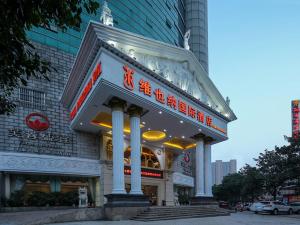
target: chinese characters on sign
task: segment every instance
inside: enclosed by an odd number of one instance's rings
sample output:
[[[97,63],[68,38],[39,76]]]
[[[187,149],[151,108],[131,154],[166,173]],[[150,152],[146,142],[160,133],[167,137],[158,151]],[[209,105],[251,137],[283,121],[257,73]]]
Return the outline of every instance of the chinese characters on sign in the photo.
[[[299,126],[299,120],[300,104],[300,100],[296,100],[292,101],[292,137],[295,138],[299,138],[300,127]]]
[[[75,105],[71,111],[70,115],[70,119],[73,120],[75,117],[77,113],[86,99],[92,88],[93,87],[100,76],[102,72],[102,69],[101,62],[97,64],[91,75],[90,79],[79,96],[79,97]]]
[[[126,65],[124,67],[123,65],[124,75],[124,85],[127,89],[132,90],[134,89],[133,77],[134,71],[135,70],[131,69]]]
[[[215,125],[214,125],[212,117],[207,115],[205,116],[203,112],[196,109],[181,99],[176,99],[176,97],[170,94],[166,95],[161,89],[157,88],[153,92],[156,101],[164,105],[166,104],[169,107],[174,110],[177,110],[181,113],[195,119],[199,122],[220,132],[226,134],[225,130]],[[125,65],[123,68],[124,74],[124,78],[123,83],[125,88],[134,91],[134,70]],[[142,93],[147,96],[152,97],[152,91],[151,83],[148,81],[143,79],[139,79],[139,86],[138,91]]]

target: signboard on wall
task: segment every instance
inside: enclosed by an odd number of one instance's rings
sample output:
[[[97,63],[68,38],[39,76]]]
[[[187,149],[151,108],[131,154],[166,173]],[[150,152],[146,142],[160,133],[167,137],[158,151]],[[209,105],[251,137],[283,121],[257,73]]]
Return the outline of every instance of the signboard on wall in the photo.
[[[141,168],[141,176],[143,177],[158,178],[163,179],[163,172],[159,170],[150,169],[146,168]],[[124,174],[127,175],[131,175],[131,167],[127,166],[125,166],[124,169]]]
[[[300,100],[294,100],[293,99],[291,108],[292,118],[292,137],[296,139],[297,138],[299,138],[299,134],[300,130],[299,122],[300,104]]]
[[[27,115],[24,122],[29,129],[26,129],[18,127],[13,127],[8,130],[8,137],[10,141],[14,141],[17,145],[14,151],[18,152],[31,153],[52,155],[65,156],[71,157],[72,156],[77,156],[77,152],[73,149],[73,134],[60,133],[49,130],[50,124],[49,118],[44,115],[40,113],[34,112]]]

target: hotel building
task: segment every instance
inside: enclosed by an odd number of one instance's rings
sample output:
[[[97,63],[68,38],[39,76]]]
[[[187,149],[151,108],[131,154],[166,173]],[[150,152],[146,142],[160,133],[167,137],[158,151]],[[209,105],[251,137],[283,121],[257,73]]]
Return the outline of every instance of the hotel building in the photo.
[[[40,28],[31,30],[28,34],[42,58],[49,60],[56,69],[49,74],[50,82],[40,79],[33,78],[26,87],[19,88],[14,96],[18,106],[15,113],[9,116],[0,116],[0,192],[2,197],[8,198],[16,191],[67,192],[74,191],[83,186],[88,189],[90,202],[96,206],[113,206],[125,196],[137,198],[137,205],[148,202],[152,205],[174,205],[182,202],[184,198],[202,197],[207,198],[212,196],[211,152],[214,145],[228,139],[227,124],[237,118],[208,75],[207,38],[207,2],[203,0],[129,1],[100,1],[101,6],[96,17],[89,17],[84,14],[82,26],[75,30],[69,30],[65,33],[60,32],[56,27],[46,30]],[[189,38],[184,36],[190,28]],[[150,201],[142,196],[147,196]]]

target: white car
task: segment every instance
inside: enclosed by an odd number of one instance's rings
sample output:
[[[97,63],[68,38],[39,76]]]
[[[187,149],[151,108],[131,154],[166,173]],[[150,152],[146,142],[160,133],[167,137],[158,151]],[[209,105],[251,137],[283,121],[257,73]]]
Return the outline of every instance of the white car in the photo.
[[[262,212],[265,212],[270,213],[276,215],[282,212],[290,214],[294,213],[292,207],[288,205],[278,201],[271,201],[269,202],[263,206]]]
[[[300,202],[292,202],[294,203],[290,203],[290,205],[293,211],[293,213],[297,213],[300,214]]]
[[[250,207],[250,211],[254,212],[255,213],[262,212],[263,210],[264,205],[268,204],[270,202],[266,201],[260,201],[262,202],[257,202],[253,203]]]

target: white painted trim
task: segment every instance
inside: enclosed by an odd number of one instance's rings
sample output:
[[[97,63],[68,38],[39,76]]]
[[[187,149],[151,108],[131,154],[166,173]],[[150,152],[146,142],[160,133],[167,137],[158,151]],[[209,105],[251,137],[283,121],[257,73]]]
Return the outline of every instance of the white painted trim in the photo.
[[[68,175],[91,176],[100,176],[101,172],[101,166],[99,160],[95,160],[79,158],[44,155],[29,154],[23,153],[12,153],[0,152],[0,171],[7,171],[23,173],[36,173],[51,174]]]

